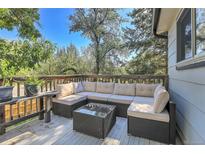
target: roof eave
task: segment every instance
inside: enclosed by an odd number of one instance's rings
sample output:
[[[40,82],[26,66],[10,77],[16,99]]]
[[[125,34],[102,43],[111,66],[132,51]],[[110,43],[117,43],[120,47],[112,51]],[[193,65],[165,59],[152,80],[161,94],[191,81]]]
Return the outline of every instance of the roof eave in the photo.
[[[153,10],[152,26],[152,31],[155,36],[161,38],[167,39],[168,37],[169,36],[158,34],[157,35],[157,30],[160,16],[161,10],[161,8],[156,8],[154,9]]]

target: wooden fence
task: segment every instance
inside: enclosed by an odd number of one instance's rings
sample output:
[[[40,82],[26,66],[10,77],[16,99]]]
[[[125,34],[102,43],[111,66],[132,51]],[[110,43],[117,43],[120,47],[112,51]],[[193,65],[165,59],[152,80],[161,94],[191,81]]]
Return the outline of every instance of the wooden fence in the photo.
[[[168,77],[166,76],[141,75],[140,75],[57,75],[53,76],[39,76],[39,79],[45,80],[45,84],[40,87],[40,91],[42,92],[55,90],[56,85],[59,84],[71,82],[87,81],[104,82],[126,83],[160,83],[166,87],[168,87]],[[18,119],[22,119],[23,117],[27,117],[31,115],[31,117],[36,115],[43,110],[43,106],[45,106],[46,105],[41,103],[44,101],[40,101],[40,98],[31,98],[33,99],[28,99],[26,100],[22,99],[22,101],[14,102],[5,104],[3,108],[1,106],[0,112],[4,114],[3,121],[7,123],[12,123],[12,121]],[[24,85],[25,77],[13,77],[12,81],[12,85],[14,86],[13,94],[14,98],[24,97]],[[3,118],[0,118],[0,124],[2,119]],[[2,82],[2,79],[0,79],[0,82]]]

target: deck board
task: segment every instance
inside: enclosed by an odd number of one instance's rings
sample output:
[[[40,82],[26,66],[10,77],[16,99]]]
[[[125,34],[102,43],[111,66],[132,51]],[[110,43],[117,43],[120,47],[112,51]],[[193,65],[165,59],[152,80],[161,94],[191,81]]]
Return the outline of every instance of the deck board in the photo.
[[[139,137],[135,137],[127,134],[127,119],[123,118],[117,117],[115,124],[108,135],[105,139],[98,139],[94,137],[74,131],[73,130],[73,123],[72,119],[69,119],[54,115],[52,115],[52,120],[50,123],[46,123],[42,120],[35,119],[28,123],[18,126],[15,128],[8,130],[6,134],[0,136],[0,144],[15,144],[40,145],[45,144],[52,145],[50,144],[59,145],[98,145],[102,144],[106,145],[109,144],[114,145],[118,144],[125,145],[135,145],[162,144],[158,142],[146,139]]]

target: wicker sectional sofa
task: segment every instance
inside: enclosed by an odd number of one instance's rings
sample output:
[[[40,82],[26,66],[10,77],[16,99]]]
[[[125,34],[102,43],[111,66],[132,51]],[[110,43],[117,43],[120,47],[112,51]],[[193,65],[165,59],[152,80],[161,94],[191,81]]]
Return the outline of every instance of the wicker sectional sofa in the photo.
[[[175,144],[175,104],[169,102],[169,94],[164,87],[158,84],[140,84],[136,83],[130,84],[94,82],[72,82],[72,83],[57,85],[56,89],[60,92],[57,97],[53,99],[53,110],[54,114],[60,115],[68,118],[72,118],[72,111],[85,104],[90,102],[107,104],[116,105],[116,116],[127,117],[128,119],[128,134],[136,136],[139,136],[166,143],[171,144]]]

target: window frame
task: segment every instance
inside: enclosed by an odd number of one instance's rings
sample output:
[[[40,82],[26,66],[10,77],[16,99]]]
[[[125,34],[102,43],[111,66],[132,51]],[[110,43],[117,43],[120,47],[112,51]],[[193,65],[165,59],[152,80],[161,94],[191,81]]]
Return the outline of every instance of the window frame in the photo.
[[[183,19],[182,19],[183,17],[182,16],[190,9],[182,9],[179,13],[178,18],[177,16],[176,29],[176,47],[177,51],[176,56],[176,69],[178,70],[182,70],[196,68],[205,66],[205,52],[200,54],[196,54],[196,10],[195,8],[191,8],[191,43],[192,57],[187,59],[181,60],[182,55],[181,48],[181,31],[179,27],[180,23]]]

